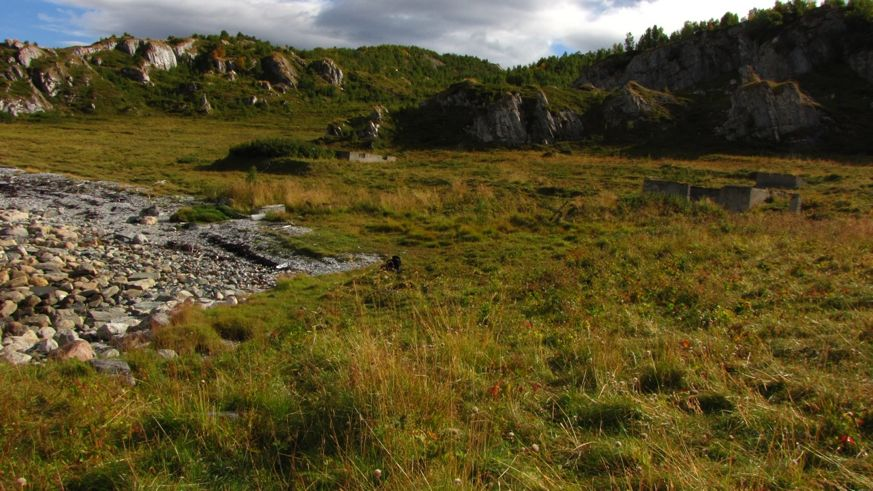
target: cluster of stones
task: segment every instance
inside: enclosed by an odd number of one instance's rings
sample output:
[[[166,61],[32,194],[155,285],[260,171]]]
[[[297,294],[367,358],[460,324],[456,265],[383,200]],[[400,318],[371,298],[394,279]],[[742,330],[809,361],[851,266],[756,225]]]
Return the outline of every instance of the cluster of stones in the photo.
[[[47,213],[38,214],[17,210],[0,210],[0,266],[0,317],[3,323],[2,358],[13,364],[22,364],[51,357],[62,359],[74,358],[85,361],[118,357],[122,349],[149,343],[152,328],[169,324],[169,311],[184,302],[196,302],[209,307],[219,302],[236,304],[242,290],[228,286],[251,282],[248,286],[265,287],[268,282],[236,270],[217,279],[214,266],[186,252],[162,250],[151,247],[138,235],[128,242],[110,238],[104,241],[98,232],[89,229],[46,225],[44,221]],[[153,216],[147,215],[141,220],[145,223],[154,223]]]
[[[149,345],[153,329],[169,324],[171,311],[184,302],[209,307],[218,304],[236,304],[249,293],[273,287],[278,271],[293,271],[316,275],[359,269],[378,262],[379,256],[359,254],[343,258],[310,258],[286,253],[279,246],[278,234],[300,235],[311,231],[306,228],[262,222],[264,213],[245,219],[203,226],[172,222],[172,214],[191,199],[180,197],[154,198],[111,183],[76,181],[53,174],[29,174],[0,167],[0,335],[2,339],[0,358],[17,365],[53,358],[74,358],[102,365],[111,361],[110,370],[119,370],[119,352]]]

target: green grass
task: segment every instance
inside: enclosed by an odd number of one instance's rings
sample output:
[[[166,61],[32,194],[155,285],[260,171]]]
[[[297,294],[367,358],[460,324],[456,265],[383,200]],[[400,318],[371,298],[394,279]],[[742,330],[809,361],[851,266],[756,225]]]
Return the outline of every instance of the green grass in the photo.
[[[335,276],[291,278],[238,306],[179,312],[170,326],[156,333],[155,347],[175,348],[182,356],[168,362],[149,349],[124,354],[140,383],[132,388],[76,362],[18,368],[0,365],[0,385],[9,388],[0,402],[0,485],[10,487],[22,476],[35,488],[143,488],[188,486],[199,489],[281,488],[354,489],[512,489],[651,488],[712,489],[870,488],[873,343],[873,174],[869,161],[705,154],[690,160],[631,158],[573,148],[571,153],[516,152],[398,151],[399,161],[360,165],[318,160],[304,175],[209,170],[234,145],[260,138],[315,138],[335,114],[313,113],[302,118],[226,121],[145,117],[134,120],[91,118],[0,124],[0,164],[131,182],[161,193],[184,191],[206,198],[229,197],[238,210],[284,202],[289,212],[280,218],[316,230],[312,235],[287,240],[290,246],[314,256],[370,251],[403,258],[402,274],[370,269]],[[788,215],[776,203],[746,214],[732,214],[708,204],[686,204],[641,195],[643,178],[674,178],[710,185],[751,183],[747,176],[759,170],[803,174],[804,213]]]
[[[199,205],[191,207],[184,207],[175,212],[170,219],[175,222],[200,223],[215,223],[225,221],[234,218],[241,218],[243,215],[226,206],[206,205]]]

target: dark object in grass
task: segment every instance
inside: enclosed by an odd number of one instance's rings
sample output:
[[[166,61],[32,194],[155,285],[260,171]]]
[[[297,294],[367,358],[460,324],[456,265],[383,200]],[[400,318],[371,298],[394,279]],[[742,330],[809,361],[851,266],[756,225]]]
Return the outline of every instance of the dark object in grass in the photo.
[[[397,255],[393,256],[382,265],[381,269],[385,271],[390,271],[395,272],[400,274],[402,266],[401,258]]]
[[[684,375],[684,370],[669,363],[661,362],[646,368],[640,375],[638,385],[640,391],[644,393],[669,392],[685,388]]]
[[[734,404],[723,395],[718,393],[701,393],[696,396],[696,401],[701,411],[705,414],[718,414],[732,411],[734,408]]]

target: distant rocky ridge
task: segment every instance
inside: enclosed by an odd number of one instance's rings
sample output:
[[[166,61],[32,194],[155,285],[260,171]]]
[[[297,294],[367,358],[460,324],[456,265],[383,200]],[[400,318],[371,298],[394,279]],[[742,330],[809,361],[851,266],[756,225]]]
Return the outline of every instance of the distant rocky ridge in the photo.
[[[307,234],[307,229],[239,220],[214,225],[194,226],[168,222],[169,215],[188,200],[173,198],[151,199],[134,191],[107,183],[75,181],[56,175],[28,174],[0,168],[0,334],[3,346],[0,357],[16,365],[53,357],[87,359],[117,357],[119,351],[149,343],[152,328],[169,323],[168,312],[185,301],[205,306],[226,303],[235,304],[249,294],[273,286],[277,273],[288,270],[320,275],[364,267],[380,260],[373,255],[315,259],[284,253],[271,242],[271,234]]]
[[[694,38],[638,53],[616,57],[588,68],[576,82],[577,87],[588,84],[605,89],[614,89],[632,81],[657,90],[681,91],[695,88],[708,83],[736,77],[740,69],[749,66],[764,79],[781,81],[793,79],[833,63],[846,63],[859,75],[872,82],[870,64],[873,48],[855,47],[845,13],[838,9],[822,9],[776,30],[761,32],[746,24],[699,34]]]
[[[75,90],[67,90],[71,93],[53,102],[66,89],[74,89],[78,86],[90,86],[98,76],[94,68],[103,66],[115,58],[116,73],[137,83],[148,86],[153,84],[152,78],[155,72],[168,72],[184,63],[199,72],[219,74],[232,82],[238,78],[237,70],[245,70],[259,77],[267,90],[284,92],[298,86],[300,70],[310,70],[329,85],[342,88],[344,80],[343,70],[336,62],[328,58],[315,60],[309,63],[289,51],[277,51],[263,57],[253,66],[241,66],[243,58],[224,55],[220,50],[200,53],[204,41],[199,38],[165,40],[143,39],[127,36],[119,38],[113,37],[90,45],[60,50],[43,48],[8,38],[0,47],[6,58],[0,64],[4,69],[0,73],[0,112],[16,116],[53,110],[58,102],[65,107],[75,107],[94,110],[100,102],[99,97],[86,101],[76,100]],[[192,94],[200,103],[200,112],[211,112],[211,105],[203,93]],[[119,63],[114,53],[122,53],[128,57],[128,61]]]
[[[873,38],[870,19],[853,16],[851,8],[826,5],[770,23],[758,21],[709,28],[656,48],[614,55],[586,67],[572,86],[514,86],[494,74],[489,63],[436,55],[416,48],[385,47],[304,52],[274,46],[244,36],[173,38],[164,41],[117,36],[85,47],[54,50],[10,40],[0,46],[0,112],[15,116],[42,111],[137,113],[143,101],[174,113],[210,115],[233,109],[243,115],[257,110],[290,113],[293,104],[338,104],[342,107],[390,107],[390,116],[377,118],[343,113],[328,127],[327,138],[363,145],[461,145],[522,147],[566,141],[668,146],[709,145],[781,148],[837,149],[841,151],[873,151],[873,142],[864,136],[873,130]],[[447,78],[447,63],[486,74],[487,80]],[[357,65],[354,71],[323,55],[327,52]],[[390,105],[398,93],[418,95],[402,105]],[[416,92],[416,86],[427,86],[427,92]]]

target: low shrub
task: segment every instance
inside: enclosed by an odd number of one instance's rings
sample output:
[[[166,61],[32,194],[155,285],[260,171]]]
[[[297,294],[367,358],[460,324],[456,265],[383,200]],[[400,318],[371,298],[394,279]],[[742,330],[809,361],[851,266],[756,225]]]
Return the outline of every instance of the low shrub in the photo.
[[[291,139],[273,138],[275,139],[259,139],[232,147],[229,152],[230,158],[261,159],[269,159],[281,157],[291,157],[311,159],[327,159],[335,157],[335,152],[325,147],[302,141]]]
[[[215,223],[241,217],[243,216],[228,206],[218,205],[200,205],[196,206],[180,208],[170,219],[174,222],[197,223]]]

